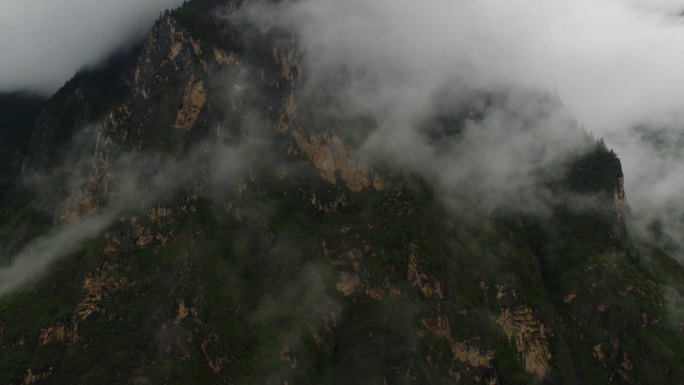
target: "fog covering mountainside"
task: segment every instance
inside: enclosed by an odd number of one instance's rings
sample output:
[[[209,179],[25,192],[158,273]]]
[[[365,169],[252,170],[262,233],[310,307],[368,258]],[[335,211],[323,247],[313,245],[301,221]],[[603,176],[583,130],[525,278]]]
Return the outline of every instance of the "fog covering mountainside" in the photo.
[[[518,85],[484,81],[448,70],[423,72],[420,55],[412,63],[392,49],[378,61],[354,50],[326,51],[318,35],[298,29],[296,7],[305,3],[193,0],[161,16],[144,42],[118,52],[97,68],[80,71],[41,107],[28,147],[18,144],[12,149],[26,154],[18,177],[6,193],[0,212],[0,383],[15,384],[291,384],[295,383],[358,384],[679,384],[684,377],[684,316],[682,309],[684,270],[667,252],[632,232],[619,156],[577,124],[556,96]],[[27,122],[36,114],[28,110],[15,120]],[[379,49],[372,40],[359,49]]]

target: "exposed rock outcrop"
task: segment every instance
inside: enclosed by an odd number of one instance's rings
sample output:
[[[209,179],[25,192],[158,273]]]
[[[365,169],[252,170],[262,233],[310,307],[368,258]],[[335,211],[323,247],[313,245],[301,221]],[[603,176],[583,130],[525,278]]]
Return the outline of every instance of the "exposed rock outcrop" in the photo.
[[[197,79],[193,76],[189,81],[184,92],[182,104],[177,113],[174,126],[177,128],[190,129],[193,127],[198,117],[201,110],[205,105],[207,98],[207,90],[203,82],[203,81]]]
[[[552,357],[549,346],[548,339],[550,332],[545,325],[535,318],[532,310],[528,307],[522,307],[514,309],[503,309],[501,314],[497,321],[504,331],[507,337],[514,342],[517,350],[521,357],[524,369],[529,373],[535,375],[540,378],[545,378],[550,370],[550,361]]]
[[[35,373],[30,369],[27,370],[22,379],[21,385],[30,385],[35,383],[50,376],[53,372],[53,368],[49,368],[49,370]]]
[[[340,137],[329,131],[325,131],[321,134],[305,133],[299,130],[291,130],[290,134],[295,141],[299,149],[309,157],[319,171],[322,178],[332,184],[337,184],[338,176],[353,193],[371,187],[381,191],[385,184],[368,166],[352,157]]]
[[[42,346],[57,342],[65,343],[70,345],[75,343],[79,340],[78,331],[78,323],[76,322],[62,323],[64,322],[59,322],[41,330],[39,338],[39,344]]]
[[[75,313],[77,317],[83,320],[87,319],[91,314],[96,313],[105,314],[105,308],[101,306],[101,301],[110,294],[119,290],[126,284],[126,279],[122,277],[116,277],[114,267],[108,263],[105,263],[94,272],[86,276],[82,288],[85,294],[76,308]]]
[[[438,315],[433,318],[423,318],[422,322],[425,327],[434,334],[446,340],[449,344],[453,357],[453,359],[474,368],[490,368],[494,355],[494,351],[490,350],[483,351],[474,346],[470,346],[464,342],[458,341],[452,333],[451,327],[448,318],[444,315]]]
[[[407,278],[414,287],[418,287],[425,297],[436,297],[440,299],[444,299],[443,284],[439,281],[431,280],[427,274],[423,272],[419,265],[416,252],[412,251],[409,255],[407,270]]]
[[[361,282],[359,277],[355,275],[347,273],[342,273],[339,281],[336,285],[337,290],[345,296],[350,296],[356,289],[356,288],[360,286]]]

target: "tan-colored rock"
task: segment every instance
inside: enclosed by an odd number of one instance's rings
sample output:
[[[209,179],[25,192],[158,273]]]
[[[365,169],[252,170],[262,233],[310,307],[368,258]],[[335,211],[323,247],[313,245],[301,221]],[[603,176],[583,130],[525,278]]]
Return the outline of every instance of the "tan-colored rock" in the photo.
[[[309,200],[313,206],[322,211],[327,212],[332,212],[337,211],[338,208],[346,206],[347,202],[347,197],[343,194],[338,195],[330,202],[326,202],[319,200],[316,194],[312,194]]]
[[[119,248],[121,243],[116,234],[110,232],[106,232],[102,237],[104,244],[104,250],[105,254],[112,254],[116,252]]]
[[[285,100],[281,108],[280,113],[280,121],[277,128],[279,132],[286,133],[289,131],[289,126],[291,122],[297,118],[297,106],[295,101],[294,94],[290,94]]]
[[[297,361],[296,357],[293,357],[291,353],[290,348],[287,346],[283,346],[279,352],[278,355],[280,360],[288,364],[291,368],[295,368],[297,365]]]
[[[340,137],[328,131],[321,134],[306,134],[298,130],[290,130],[291,135],[300,150],[309,156],[323,179],[332,184],[337,184],[338,173],[342,180],[352,192],[358,192],[371,186],[371,172],[366,164],[355,160],[350,155]],[[376,187],[381,187],[383,183],[379,183]]]
[[[153,232],[139,223],[138,218],[134,217],[131,220],[132,230],[133,236],[136,241],[136,245],[141,248],[143,248],[150,244],[155,238],[155,236]]]
[[[138,237],[136,241],[136,245],[142,248],[150,244],[155,238],[155,237],[149,230],[145,229],[143,233]]]
[[[625,382],[631,382],[632,380],[630,375],[629,374],[633,369],[634,367],[632,362],[627,352],[626,352],[624,353],[623,354],[623,359],[618,370],[618,372],[622,378]]]
[[[497,300],[505,299],[506,295],[505,290],[505,285],[496,284],[495,286],[497,290],[497,292],[496,296]]]
[[[300,74],[299,67],[299,61],[296,48],[294,44],[293,44],[286,48],[273,48],[273,57],[280,66],[280,75],[286,80],[293,82],[299,79]]]
[[[171,45],[171,47],[168,56],[169,60],[174,61],[177,57],[182,47],[182,42],[180,41],[174,41]]]
[[[217,63],[221,65],[227,65],[234,64],[238,61],[236,55],[232,52],[227,52],[221,49],[217,48],[213,48],[214,58]]]
[[[218,335],[212,333],[205,339],[201,342],[200,346],[209,367],[214,373],[220,373],[222,370],[224,364],[228,361],[228,357],[222,356],[212,357],[208,352],[208,347],[210,343],[218,341],[219,338]]]
[[[148,218],[156,225],[160,227],[167,225],[173,217],[173,211],[171,208],[161,207],[156,207],[149,210],[147,214]]]
[[[94,272],[87,275],[85,279],[82,287],[85,294],[75,309],[75,313],[77,317],[84,320],[93,313],[97,313],[104,314],[105,309],[101,307],[100,303],[106,296],[119,290],[124,286],[126,282],[125,278],[115,278],[114,273],[114,268],[106,262]]]
[[[379,289],[371,287],[367,287],[365,291],[366,295],[371,298],[375,300],[379,300],[383,299],[383,297],[382,293]]]
[[[12,347],[16,348],[17,347],[21,347],[25,345],[26,344],[26,340],[24,336],[19,336],[14,339],[12,343]]]
[[[442,288],[443,284],[439,281],[430,280],[427,274],[423,273],[418,266],[418,261],[416,253],[413,250],[409,255],[407,270],[407,279],[411,282],[414,287],[418,287],[425,297],[436,297],[442,299],[444,297]]]
[[[180,321],[186,318],[188,314],[188,310],[183,299],[182,298],[179,302],[176,318],[176,321]]]
[[[356,288],[360,286],[361,282],[360,277],[344,272],[341,274],[340,281],[336,285],[336,289],[340,292],[345,296],[348,296],[352,294]]]
[[[59,322],[41,330],[38,343],[42,346],[52,343],[58,342],[70,345],[75,343],[79,340],[78,331],[78,323],[74,323],[70,325],[65,324],[61,322]]]
[[[185,89],[181,108],[178,110],[174,126],[175,128],[191,129],[194,125],[200,113],[206,102],[208,92],[202,80],[198,80],[195,76],[192,76]]]
[[[392,297],[394,298],[398,298],[401,294],[400,288],[395,284],[391,281],[389,277],[385,277],[385,278],[383,282],[383,287],[388,294]]]
[[[191,36],[188,40],[192,48],[193,52],[196,56],[201,56],[203,52],[201,44],[201,41],[192,37]]]
[[[323,346],[324,342],[323,338],[318,331],[314,328],[310,328],[311,337],[318,348],[324,347]]]
[[[598,344],[593,347],[593,355],[596,360],[601,364],[605,364],[605,351],[604,353],[602,344]]]
[[[535,375],[540,378],[544,379],[550,370],[550,361],[552,357],[549,346],[548,338],[550,333],[546,326],[535,318],[531,309],[527,307],[523,307],[515,309],[504,309],[497,322],[502,328],[509,339],[513,341],[522,361],[523,366],[527,373]]]
[[[34,374],[31,369],[28,369],[24,375],[22,379],[22,381],[21,385],[30,385],[51,375],[53,371],[53,367],[50,367],[48,371],[39,372]]]
[[[457,341],[452,334],[448,318],[444,315],[437,315],[435,319],[423,318],[422,322],[427,329],[437,336],[446,340],[450,346],[453,360],[458,361],[474,368],[491,368],[491,362],[494,357],[494,351],[490,350],[483,351],[474,346],[470,346],[463,342]]]
[[[65,211],[56,215],[56,217],[54,221],[55,224],[63,223],[67,223],[72,224],[79,222],[80,218],[80,214],[76,211],[70,210],[69,211]]]
[[[384,189],[385,185],[384,181],[379,175],[375,174],[374,174],[373,181],[373,186],[376,191],[381,191]]]

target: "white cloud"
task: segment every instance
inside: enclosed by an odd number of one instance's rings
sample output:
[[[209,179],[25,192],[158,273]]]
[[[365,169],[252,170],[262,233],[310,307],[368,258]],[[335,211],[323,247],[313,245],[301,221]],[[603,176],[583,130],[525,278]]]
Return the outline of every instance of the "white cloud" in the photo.
[[[54,263],[80,249],[85,241],[98,237],[119,219],[134,212],[142,215],[150,208],[167,202],[180,187],[201,191],[219,192],[227,190],[227,186],[233,186],[256,157],[263,158],[262,143],[254,141],[232,145],[211,138],[194,146],[184,157],[174,157],[166,154],[151,152],[125,152],[110,160],[108,173],[112,179],[105,207],[93,214],[81,213],[77,221],[61,222],[44,235],[31,240],[27,245],[12,254],[0,249],[0,260],[9,262],[0,266],[0,298],[37,280],[46,274]],[[50,174],[35,173],[25,176],[24,182],[42,196],[55,194],[55,185],[64,188],[72,194],[52,208],[47,204],[43,209],[54,217],[69,211],[75,211],[74,196],[93,186],[88,177],[92,166],[87,166],[90,159],[82,159],[80,168],[70,162],[60,165],[57,172]],[[92,135],[92,127],[85,127],[78,133],[81,138]],[[84,144],[78,138],[74,142],[75,149]]]
[[[0,91],[26,89],[46,93],[52,93],[84,65],[93,64],[118,47],[127,44],[135,37],[139,37],[148,30],[162,10],[180,5],[183,0],[120,0],[116,1],[88,0],[3,0],[0,6],[0,47],[2,47],[2,60],[0,60]]]
[[[679,16],[684,4],[670,0],[651,1],[633,0],[430,0],[303,0],[277,3],[260,2],[247,9],[242,15],[265,30],[275,26],[289,28],[300,37],[309,90],[336,83],[341,93],[334,99],[340,112],[370,115],[378,120],[380,127],[374,150],[400,146],[399,158],[405,160],[420,150],[420,139],[416,134],[416,124],[429,113],[438,95],[450,84],[457,83],[457,90],[482,89],[536,90],[556,95],[579,122],[614,148],[623,161],[628,199],[634,210],[639,220],[684,211],[672,198],[684,195],[681,171],[684,167],[683,157],[673,157],[652,146],[644,135],[636,135],[634,127],[666,128],[676,137],[684,128],[684,53],[684,19]],[[529,173],[506,169],[506,164],[519,162],[518,167],[534,166],[534,159],[525,159],[518,140],[526,140],[533,149],[539,135],[549,131],[550,117],[535,122],[538,132],[522,139],[495,127],[514,127],[519,123],[489,126],[486,130],[502,134],[486,140],[476,139],[478,152],[491,152],[492,156],[473,156],[469,163],[480,161],[493,162],[486,167],[474,167],[471,172],[488,173],[493,178],[510,171],[516,182]],[[461,155],[451,168],[469,167],[462,162],[469,158]],[[447,165],[431,158],[432,163],[443,170]],[[506,121],[516,114],[510,110],[507,115],[499,115]],[[568,130],[573,125],[561,118]],[[447,181],[454,173],[444,172]],[[503,146],[498,141],[510,141]]]

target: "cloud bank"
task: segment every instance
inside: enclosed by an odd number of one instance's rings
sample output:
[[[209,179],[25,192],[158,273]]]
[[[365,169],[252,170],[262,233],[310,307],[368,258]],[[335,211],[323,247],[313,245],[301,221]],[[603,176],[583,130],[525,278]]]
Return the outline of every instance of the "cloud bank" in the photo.
[[[627,198],[633,209],[640,229],[655,217],[672,218],[672,210],[683,214],[684,209],[673,200],[684,193],[681,175],[684,163],[675,153],[682,150],[666,144],[682,132],[684,121],[684,51],[679,48],[684,38],[683,4],[676,1],[606,0],[516,0],[503,2],[492,0],[433,0],[429,2],[413,0],[304,0],[277,3],[259,2],[244,10],[241,17],[265,31],[282,28],[298,36],[303,54],[304,73],[309,74],[300,98],[321,93],[320,89],[335,88],[338,93],[330,103],[339,114],[355,114],[376,119],[379,128],[365,143],[372,151],[394,151],[397,159],[431,163],[446,183],[455,186],[473,181],[457,175],[467,171],[502,183],[481,185],[483,190],[501,188],[504,193],[525,193],[525,189],[509,189],[512,182],[534,187],[534,170],[537,164],[553,164],[576,149],[572,120],[606,141],[621,156],[626,176]],[[469,148],[454,146],[455,156],[445,156],[425,144],[419,128],[438,102],[456,108],[463,95],[470,97],[479,90],[516,95],[493,112],[481,107],[486,119],[471,120],[470,125],[479,125],[480,134],[466,126],[465,136],[471,135]],[[527,98],[528,102],[515,101],[535,93],[561,101],[556,106]],[[660,144],[652,144],[653,132],[664,130],[668,133]]]
[[[2,60],[0,60],[0,91],[27,90],[48,94],[53,92],[73,75],[81,66],[95,64],[114,49],[129,43],[134,39],[141,37],[150,27],[161,11],[181,5],[182,0],[121,0],[117,1],[67,0],[60,1],[44,0],[25,1],[21,0],[4,0],[0,6],[0,47],[2,47]]]

